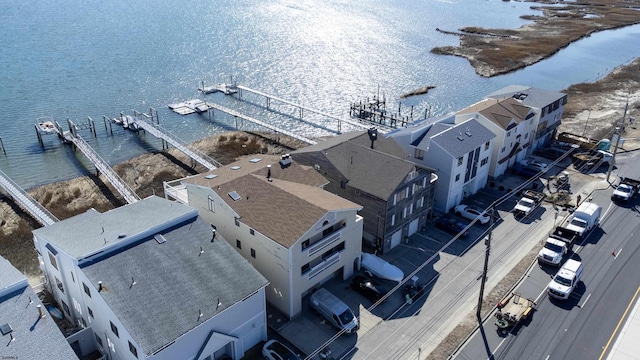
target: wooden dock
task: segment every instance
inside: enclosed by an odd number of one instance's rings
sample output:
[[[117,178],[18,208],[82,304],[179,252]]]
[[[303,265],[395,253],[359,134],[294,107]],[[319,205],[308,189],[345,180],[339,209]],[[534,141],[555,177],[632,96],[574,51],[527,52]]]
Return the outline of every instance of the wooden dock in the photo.
[[[168,105],[169,109],[181,115],[187,115],[195,113],[202,113],[206,112],[211,109],[211,106],[205,101],[197,99],[193,99],[184,102],[176,103]]]
[[[205,94],[209,94],[218,92],[222,92],[223,94],[228,95],[234,94],[238,92],[238,90],[235,84],[228,84],[224,83],[211,86],[206,86],[202,80],[200,85],[197,90]]]
[[[22,209],[29,213],[34,219],[44,226],[51,225],[59,221],[58,219],[43,206],[34,199],[16,183],[0,170],[0,185]]]

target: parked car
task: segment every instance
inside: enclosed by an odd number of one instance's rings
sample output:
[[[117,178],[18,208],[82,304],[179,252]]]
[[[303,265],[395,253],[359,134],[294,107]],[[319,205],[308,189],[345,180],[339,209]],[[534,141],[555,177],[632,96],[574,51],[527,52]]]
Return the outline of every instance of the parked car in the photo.
[[[461,216],[467,219],[472,220],[478,219],[481,224],[487,224],[490,220],[490,216],[481,210],[468,205],[460,204],[454,208],[454,213],[459,216]]]
[[[547,170],[548,165],[545,163],[538,162],[534,160],[529,160],[531,161],[524,161],[520,164],[526,168],[533,170],[537,172],[543,171],[543,172]]]
[[[350,288],[360,293],[368,299],[375,302],[381,298],[386,292],[381,288],[380,284],[371,278],[360,275],[355,275],[352,279],[350,283]]]
[[[262,350],[262,354],[265,359],[274,360],[300,360],[300,356],[294,352],[286,346],[280,342],[276,340],[270,340],[265,343]]]
[[[537,155],[555,161],[567,152],[570,152],[574,150],[573,148],[563,149],[564,148],[548,147],[544,147],[546,148],[541,148],[536,150],[535,153]]]
[[[447,215],[444,215],[436,220],[436,227],[445,231],[452,234],[457,234],[462,232],[466,226],[464,223],[460,222],[453,218]],[[460,236],[465,238],[468,234],[468,231],[464,231]]]

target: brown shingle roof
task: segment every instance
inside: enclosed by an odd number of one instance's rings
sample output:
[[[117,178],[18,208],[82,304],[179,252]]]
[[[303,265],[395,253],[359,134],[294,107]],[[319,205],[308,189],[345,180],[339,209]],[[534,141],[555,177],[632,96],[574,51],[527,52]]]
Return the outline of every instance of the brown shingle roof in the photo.
[[[221,168],[183,180],[185,182],[210,187],[241,217],[241,222],[288,248],[325,215],[327,211],[353,209],[360,210],[361,206],[324,190],[318,187],[328,182],[315,169],[292,162],[290,166],[282,168],[278,162],[281,157],[260,155],[261,161],[255,162],[245,159]],[[236,202],[227,194],[234,191],[241,197]],[[271,181],[267,181],[267,165],[271,165]],[[210,179],[205,178],[211,174],[218,175]],[[235,166],[241,166],[236,170],[231,170]]]
[[[533,110],[512,98],[503,99],[497,100],[492,99],[479,102],[469,107],[458,112],[458,114],[480,113],[481,114],[494,123],[504,129],[508,129],[513,121],[517,124],[526,119],[527,115]]]

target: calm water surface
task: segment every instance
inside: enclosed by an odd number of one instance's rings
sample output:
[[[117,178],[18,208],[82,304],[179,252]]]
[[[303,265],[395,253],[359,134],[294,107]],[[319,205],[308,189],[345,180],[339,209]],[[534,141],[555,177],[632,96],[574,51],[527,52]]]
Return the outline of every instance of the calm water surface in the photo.
[[[394,109],[402,93],[427,85],[437,86],[429,94],[402,100],[402,110],[423,114],[427,108],[434,115],[448,113],[480,100],[484,95],[514,82],[557,91],[575,83],[593,80],[640,55],[640,26],[599,33],[576,43],[551,58],[512,74],[487,79],[477,76],[465,59],[430,54],[434,46],[458,45],[457,37],[436,32],[435,27],[453,31],[465,26],[516,28],[526,23],[519,16],[534,13],[530,3],[479,0],[354,2],[348,1],[207,1],[203,0],[112,2],[92,0],[61,0],[57,2],[0,0],[0,100],[3,106],[0,134],[8,155],[0,155],[0,168],[24,188],[78,176],[94,169],[84,156],[59,143],[54,136],[46,136],[44,150],[38,142],[33,125],[38,117],[50,114],[66,128],[67,117],[78,123],[91,116],[97,123],[97,138],[84,131],[81,135],[108,161],[113,164],[145,152],[160,149],[160,142],[147,133],[139,137],[115,128],[113,137],[105,130],[101,117],[158,108],[161,124],[185,140],[192,141],[234,128],[232,119],[218,112],[213,119],[199,115],[179,116],[168,111],[167,104],[199,97],[196,88],[201,79],[211,84],[228,81],[232,75],[240,84],[340,116],[347,116],[349,103],[381,92]],[[320,127],[264,112],[264,100],[246,95],[244,103],[217,93],[207,99],[311,137],[330,134],[336,127],[332,121],[307,115],[309,120],[320,122]],[[284,115],[296,113],[292,108],[278,108]]]

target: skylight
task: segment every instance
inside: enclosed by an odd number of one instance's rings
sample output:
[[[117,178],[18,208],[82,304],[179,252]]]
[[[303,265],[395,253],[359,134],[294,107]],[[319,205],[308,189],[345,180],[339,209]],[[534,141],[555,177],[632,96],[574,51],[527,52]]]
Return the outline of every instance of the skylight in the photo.
[[[212,179],[217,177],[219,175],[212,174],[208,174],[210,175],[207,175],[203,178],[208,179]]]
[[[256,163],[262,160],[263,159],[257,158],[253,158],[249,160],[249,162],[254,163]]]
[[[235,201],[237,201],[241,199],[241,196],[235,191],[233,191],[227,194]]]

